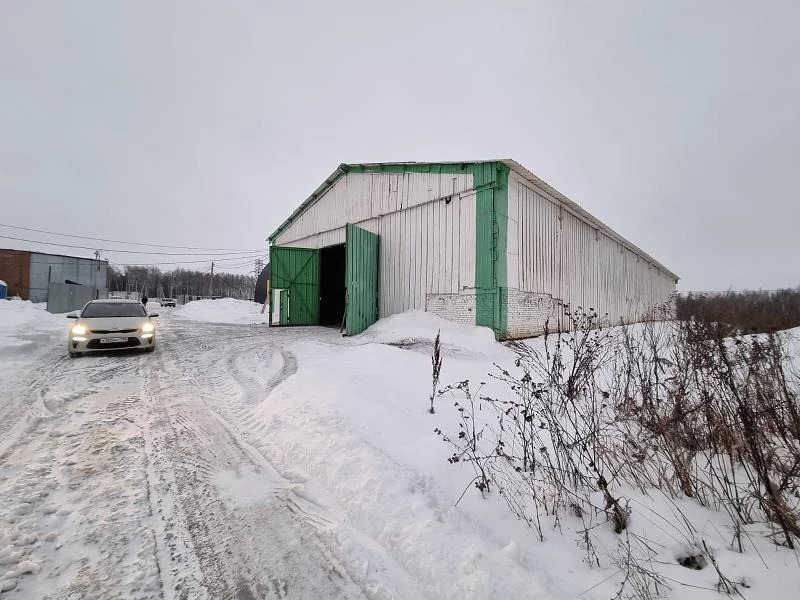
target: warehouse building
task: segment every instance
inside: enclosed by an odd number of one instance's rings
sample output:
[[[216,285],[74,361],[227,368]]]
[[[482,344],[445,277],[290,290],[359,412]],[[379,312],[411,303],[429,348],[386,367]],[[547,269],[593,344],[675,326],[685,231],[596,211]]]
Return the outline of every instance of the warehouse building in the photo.
[[[0,278],[6,282],[8,287],[7,292],[8,297],[16,296],[34,302],[48,302],[48,311],[56,313],[65,312],[82,307],[85,302],[95,298],[105,298],[107,294],[107,277],[108,265],[107,261],[70,256],[42,253],[22,250],[0,249]]]
[[[642,250],[618,234],[513,160],[497,160],[457,163],[342,164],[270,237],[270,321],[271,325],[344,324],[348,334],[357,334],[379,318],[412,309],[425,310],[454,321],[491,327],[499,339],[522,338],[542,333],[547,321],[549,329],[567,329],[564,305],[594,309],[611,323],[636,321],[655,305],[670,300],[679,277]]]

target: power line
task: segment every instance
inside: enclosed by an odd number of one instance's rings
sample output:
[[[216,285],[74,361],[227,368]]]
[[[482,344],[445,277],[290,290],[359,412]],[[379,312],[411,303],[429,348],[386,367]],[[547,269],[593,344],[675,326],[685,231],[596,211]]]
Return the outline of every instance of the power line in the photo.
[[[42,244],[53,246],[91,250],[97,250],[105,252],[110,252],[132,254],[161,255],[176,256],[207,256],[212,257],[221,256],[225,256],[229,254],[241,254],[242,251],[229,252],[225,252],[218,254],[211,254],[206,252],[200,253],[183,253],[161,252],[133,250],[124,250],[65,244],[20,238],[0,235],[0,238],[31,243]],[[245,251],[251,254],[263,253],[263,250]]]
[[[130,245],[160,248],[165,248],[191,250],[225,251],[242,252],[251,252],[247,249],[215,248],[193,247],[153,244],[147,243],[132,242],[78,235],[61,233],[44,230],[0,223],[0,227],[4,227],[19,230],[28,231],[70,238],[107,242]],[[256,250],[255,251],[261,252],[264,250]]]
[[[227,268],[237,268],[247,266],[252,267],[256,259],[252,259],[241,263],[237,265],[228,265]]]
[[[113,265],[120,266],[154,266],[165,265],[188,264],[194,264],[211,262],[211,259],[203,259],[199,260],[194,260],[174,261],[162,262],[140,263],[120,263],[113,261],[111,261]],[[218,259],[213,259],[217,262],[241,260],[244,259],[252,260],[252,257],[246,256],[237,256],[239,257],[234,257]]]

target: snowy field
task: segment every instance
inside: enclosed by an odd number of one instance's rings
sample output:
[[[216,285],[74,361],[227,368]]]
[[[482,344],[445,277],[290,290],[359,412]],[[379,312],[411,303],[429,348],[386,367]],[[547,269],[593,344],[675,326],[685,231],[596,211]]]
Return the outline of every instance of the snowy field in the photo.
[[[0,302],[0,582],[3,598],[315,598],[423,599],[612,598],[623,575],[605,555],[614,552],[618,539],[606,522],[596,526],[602,564],[590,566],[579,543],[577,519],[563,518],[558,528],[548,521],[544,541],[514,516],[496,493],[485,497],[469,483],[473,475],[468,465],[447,463],[451,450],[433,431],[455,429],[459,413],[450,399],[438,399],[435,414],[427,413],[433,339],[440,328],[443,351],[442,385],[465,379],[486,383],[486,393],[508,394],[488,377],[494,363],[511,369],[515,355],[484,329],[454,325],[423,313],[409,313],[381,321],[360,336],[343,339],[335,328],[264,328],[259,304],[232,300],[197,301],[177,309],[160,309],[159,346],[154,355],[120,354],[67,359],[63,341],[66,320],[23,302]],[[765,528],[752,527],[744,553],[732,552],[727,518],[692,502],[625,489],[632,510],[630,531],[657,544],[655,566],[669,583],[668,598],[719,598],[715,569],[689,570],[677,562],[701,536],[711,547],[721,569],[738,582],[743,596],[757,600],[794,597],[800,586],[800,562],[796,553],[770,543]],[[692,521],[692,529],[681,523],[681,512]]]

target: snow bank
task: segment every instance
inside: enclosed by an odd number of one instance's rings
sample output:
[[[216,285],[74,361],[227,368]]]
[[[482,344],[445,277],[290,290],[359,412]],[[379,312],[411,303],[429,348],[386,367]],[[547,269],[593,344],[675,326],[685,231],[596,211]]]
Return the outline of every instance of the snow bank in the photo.
[[[214,300],[196,300],[174,310],[173,314],[180,318],[196,321],[230,324],[259,324],[268,323],[269,316],[267,312],[261,313],[262,305],[249,301],[225,298]]]
[[[440,342],[443,348],[451,353],[476,354],[488,355],[503,351],[503,346],[495,341],[494,334],[490,328],[456,323],[424,311],[412,310],[381,319],[354,339],[358,343],[377,343],[428,351],[432,349],[437,332],[440,332]]]
[[[533,570],[508,548],[530,546],[528,533],[496,497],[486,502],[471,494],[456,509],[454,505],[471,476],[447,463],[448,448],[433,434],[433,428],[451,425],[451,415],[445,411],[432,415],[426,412],[426,399],[430,391],[430,358],[423,353],[384,345],[363,344],[347,347],[302,343],[293,349],[301,370],[278,387],[254,412],[264,426],[264,440],[272,459],[293,479],[296,471],[307,474],[315,484],[324,488],[313,497],[330,500],[329,511],[343,513],[340,525],[333,530],[334,544],[346,553],[350,569],[362,573],[376,597],[392,597],[392,590],[403,586],[411,598],[548,598],[573,597],[582,590],[578,586],[549,577],[544,564]],[[446,364],[443,376],[448,379],[464,375],[463,365]]]
[[[651,489],[648,494],[621,484],[616,489],[631,511],[629,530],[632,538],[614,533],[599,509],[592,539],[602,567],[592,564],[582,543],[582,520],[563,513],[559,521],[542,513],[544,541],[511,514],[496,489],[484,499],[471,483],[474,474],[469,465],[447,463],[452,450],[433,433],[436,427],[450,434],[458,431],[459,412],[448,394],[437,399],[435,415],[427,412],[431,369],[429,354],[417,350],[430,346],[439,328],[445,345],[463,345],[466,351],[445,356],[440,386],[469,378],[474,388],[485,382],[481,394],[502,399],[514,398],[510,390],[488,376],[496,365],[513,370],[513,355],[485,329],[457,325],[423,313],[411,312],[384,319],[343,346],[304,342],[291,348],[299,371],[281,384],[253,411],[264,435],[260,442],[287,479],[298,481],[297,492],[307,494],[338,519],[328,530],[334,544],[345,553],[345,561],[350,571],[360,573],[376,597],[390,597],[400,587],[411,597],[488,599],[493,598],[607,598],[615,596],[624,575],[614,563],[628,539],[643,539],[653,543],[653,558],[646,564],[665,578],[671,599],[718,599],[716,571],[710,566],[696,572],[677,563],[695,551],[703,539],[726,575],[730,576],[749,600],[790,597],[800,585],[795,553],[773,545],[767,524],[748,525],[744,553],[733,550],[731,521],[725,513],[704,508],[692,499],[673,499]],[[488,421],[497,415],[476,403],[476,415]]]
[[[32,335],[43,333],[54,333],[66,328],[67,323],[63,315],[55,315],[47,312],[44,304],[35,304],[31,302],[17,299],[10,300],[0,300],[0,346],[22,345],[31,342],[28,338]]]

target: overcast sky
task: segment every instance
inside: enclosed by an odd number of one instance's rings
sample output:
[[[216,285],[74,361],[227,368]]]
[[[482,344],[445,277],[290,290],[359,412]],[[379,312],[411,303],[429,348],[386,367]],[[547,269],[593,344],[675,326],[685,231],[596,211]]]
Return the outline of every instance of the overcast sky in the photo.
[[[324,2],[42,2],[0,0],[0,222],[68,233],[159,244],[254,249],[342,162],[511,158],[517,160],[680,275],[680,289],[771,288],[800,285],[800,202],[795,181],[800,170],[800,2],[642,2],[486,1]],[[105,254],[120,262],[181,260],[177,257]],[[0,228],[0,235],[54,239],[45,236]],[[0,247],[24,247],[20,243],[0,239]]]

